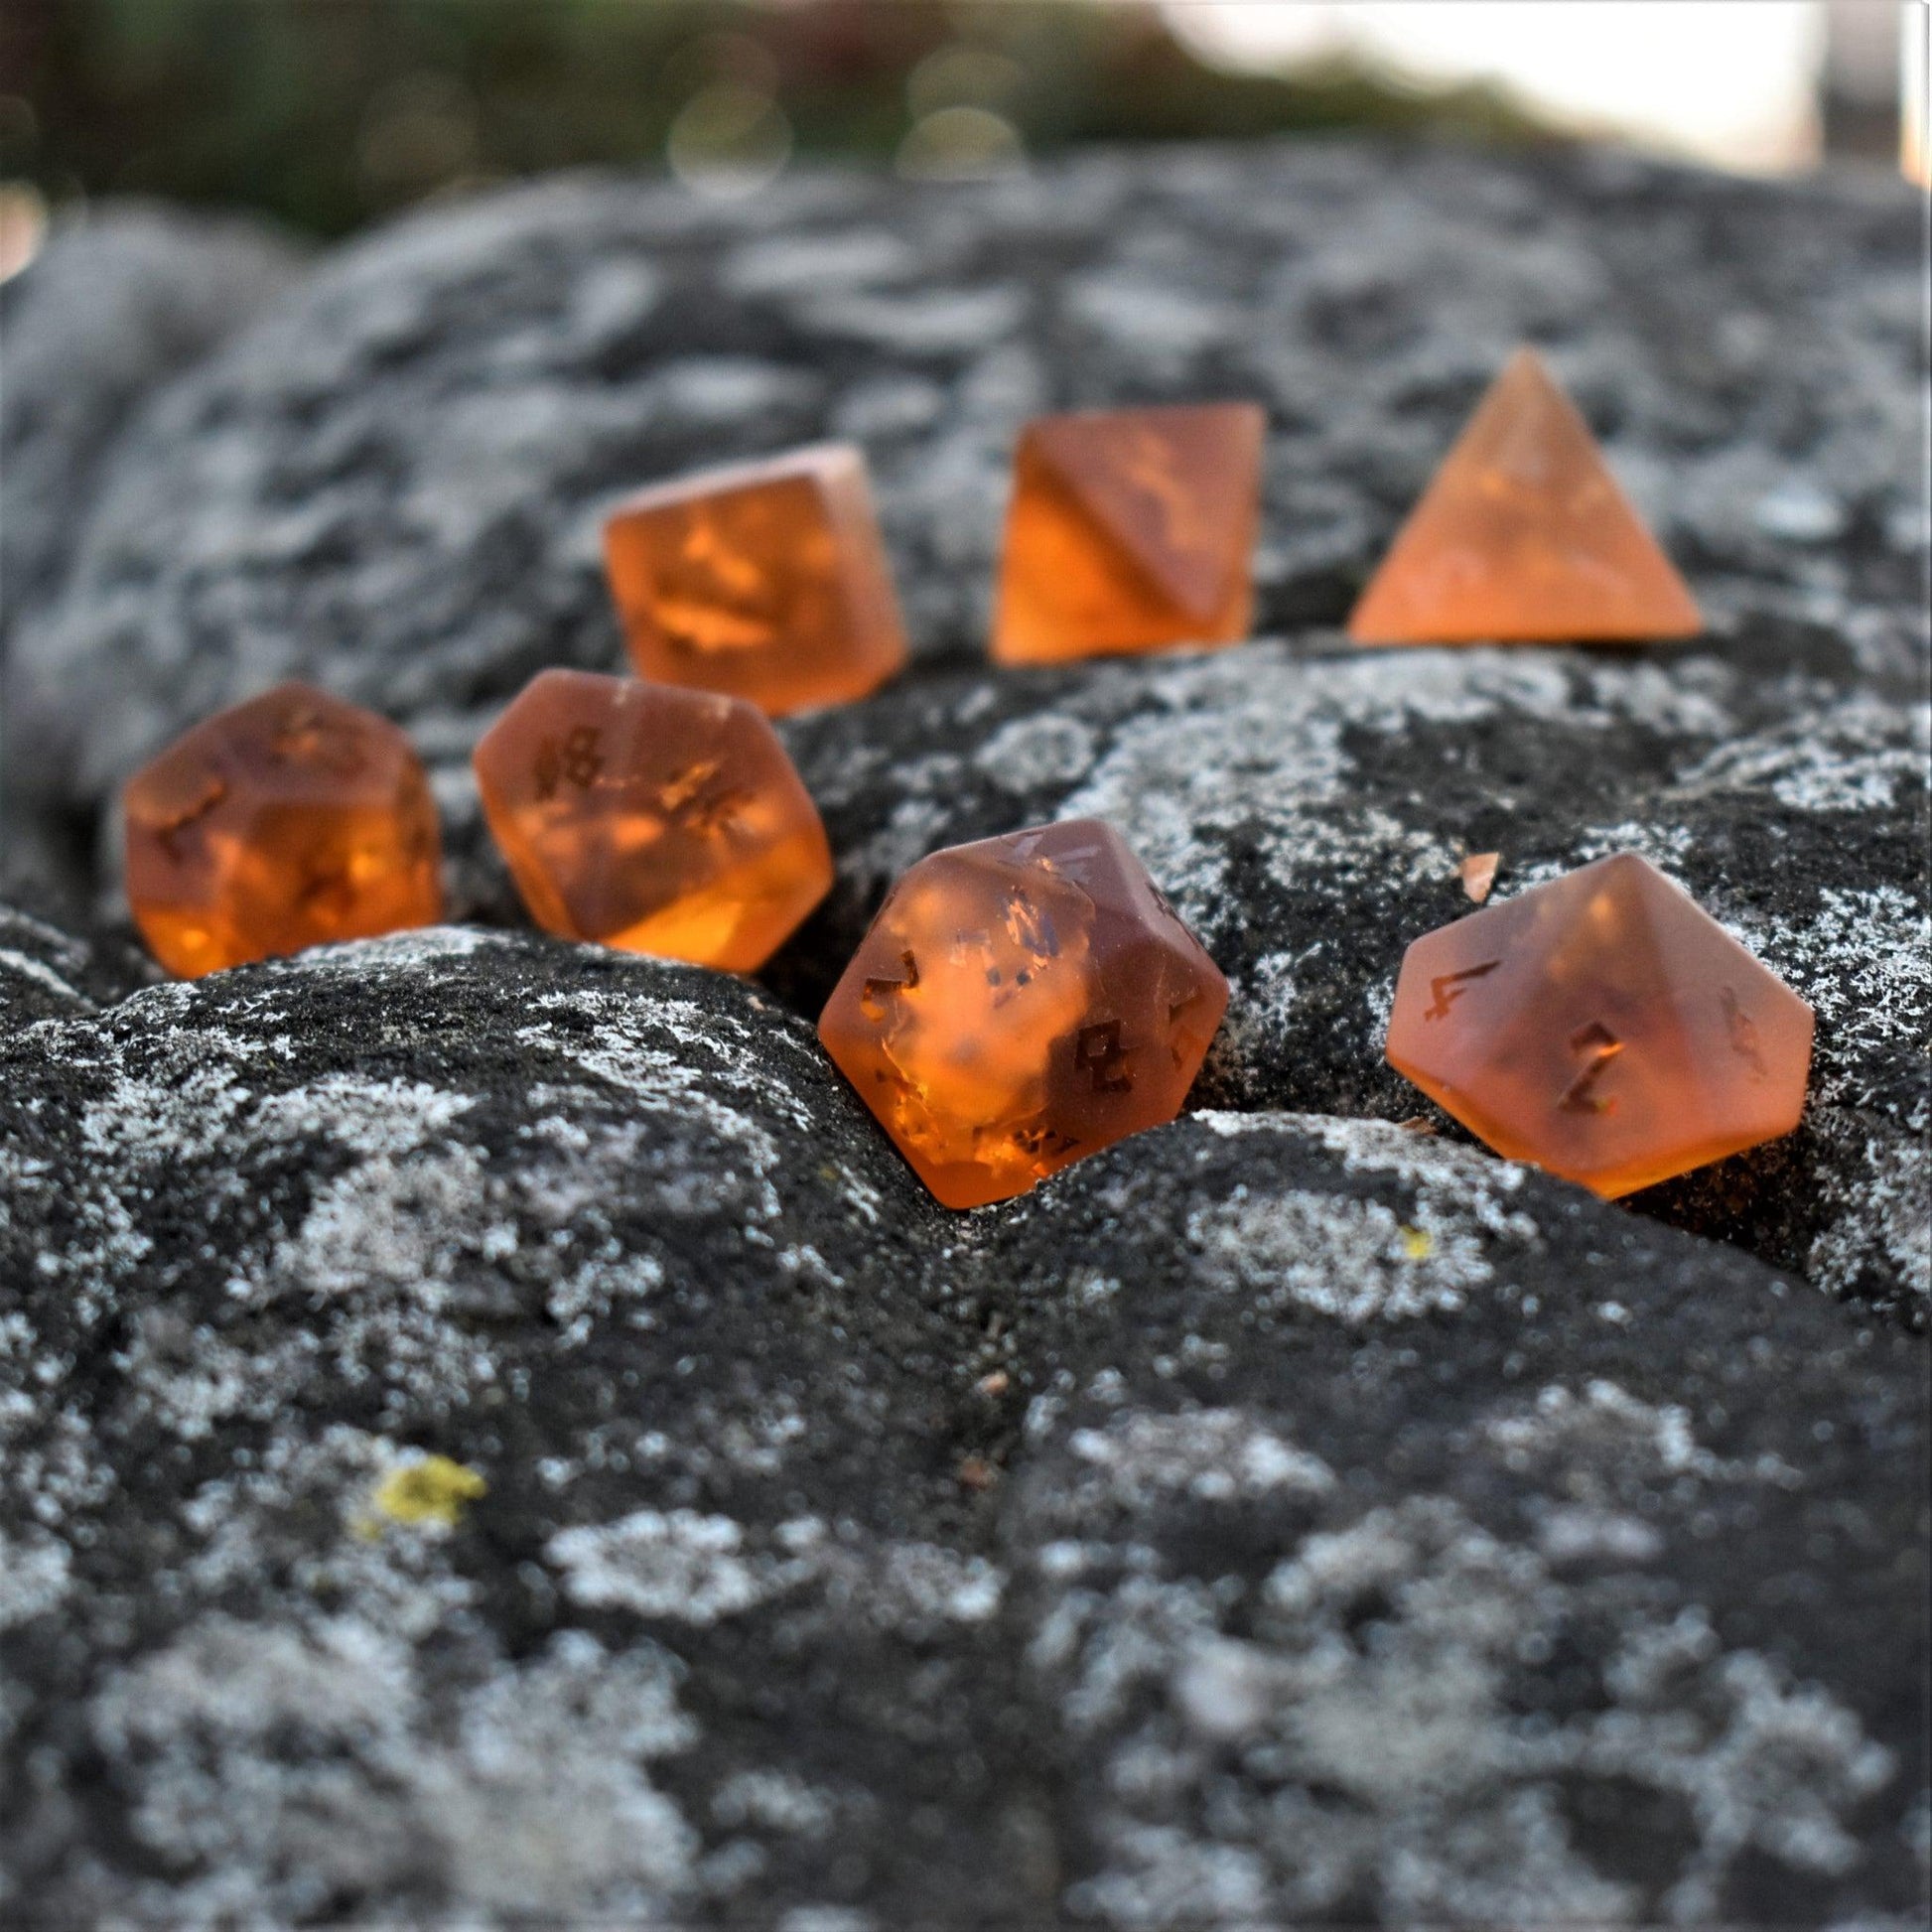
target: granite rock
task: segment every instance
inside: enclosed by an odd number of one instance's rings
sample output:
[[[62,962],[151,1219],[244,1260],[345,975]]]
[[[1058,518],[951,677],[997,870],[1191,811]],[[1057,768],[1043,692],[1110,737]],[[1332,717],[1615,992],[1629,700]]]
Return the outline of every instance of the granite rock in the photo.
[[[252,220],[195,214],[123,200],[56,220],[35,261],[0,288],[0,675],[14,635],[55,605],[117,447],[154,391],[196,362],[298,277],[299,252],[275,232]],[[68,913],[84,903],[91,816],[51,814],[22,781],[22,734],[0,726],[0,800],[7,821],[0,849],[0,883],[12,897],[29,894]]]
[[[615,1919],[671,1926],[1235,1927],[1309,1920],[1838,1921],[1912,1910],[1923,1852],[1924,1343],[1758,1265],[1473,1151],[1386,1124],[1267,1111],[1202,1113],[1105,1152],[1018,1203],[957,1217],[933,1208],[793,1020],[748,983],[519,936],[443,928],[138,992],[105,1011],[17,1025],[0,1055],[0,1897],[11,1922]]]
[[[1584,152],[1530,158],[1314,146],[1083,157],[983,189],[805,174],[732,207],[625,180],[565,180],[426,211],[338,252],[95,446],[69,439],[70,550],[11,627],[4,722],[10,824],[95,918],[0,911],[0,1916],[11,1922],[525,1922],[533,1915],[787,1931],[1566,1921],[1905,1925],[1925,1902],[1927,889],[1919,209],[1875,177],[1751,185]],[[907,677],[867,703],[784,724],[841,863],[834,895],[755,985],[529,935],[478,814],[469,748],[534,669],[621,662],[596,555],[602,505],[639,481],[827,433],[867,446],[916,649]],[[808,1023],[893,875],[933,847],[1074,810],[1113,818],[1230,975],[1236,999],[1187,1117],[1081,1163],[1027,1199],[958,1217],[935,1208],[814,1045]],[[1498,849],[1505,895],[1619,846],[1659,863],[1819,1009],[1814,1105],[1790,1140],[1618,1206],[1487,1157],[1382,1066],[1379,1029],[1406,941],[1462,910],[1457,858]],[[112,796],[131,766],[193,718],[297,673],[403,721],[436,772],[457,925],[158,986],[116,922]],[[1271,411],[1258,641],[1223,652],[991,676],[979,658],[1012,431],[1040,406],[1254,393]],[[1667,651],[1351,651],[1337,622],[1485,377],[1524,337],[1548,351],[1710,611],[1707,637]]]
[[[6,587],[0,636],[56,594],[115,442],[151,391],[198,360],[296,278],[301,258],[292,245],[258,223],[234,217],[208,217],[128,200],[57,221],[31,266],[0,289],[0,342],[7,377],[0,400],[0,573]]]
[[[1048,406],[1254,395],[1270,410],[1257,631],[1290,634],[1336,622],[1484,383],[1522,339],[1541,344],[1606,440],[1611,459],[1729,636],[1771,633],[1767,650],[1912,680],[1926,541],[1919,462],[1920,219],[1909,190],[1878,177],[1832,177],[1795,189],[1660,168],[1590,151],[1508,160],[1452,151],[1306,144],[1092,154],[991,186],[916,185],[802,171],[753,200],[722,205],[630,179],[567,178],[420,213],[339,251],[253,328],[167,391],[119,454],[81,536],[67,597],[19,641],[7,719],[18,782],[40,810],[93,823],[126,771],[187,722],[286,674],[310,675],[407,722],[454,773],[481,726],[542,665],[614,668],[621,654],[598,555],[601,511],[641,481],[825,435],[855,438],[871,457],[914,650],[926,661],[980,655],[1012,439],[1024,416]]]
[[[67,1019],[110,1007],[130,992],[161,977],[159,971],[125,931],[109,927],[82,937],[61,925],[54,909],[41,902],[32,908],[0,902],[0,1035],[42,1019]]]
[[[521,922],[466,763],[477,735],[542,664],[622,662],[597,551],[601,509],[638,481],[826,434],[856,437],[870,454],[919,662],[896,691],[788,728],[843,859],[838,898],[771,974],[790,1003],[814,1013],[893,873],[935,846],[1076,808],[1113,816],[1220,954],[1238,1001],[1205,1092],[1224,1103],[1401,1116],[1423,1104],[1380,1064],[1379,1032],[1402,945],[1457,910],[1457,854],[1500,848],[1505,893],[1618,846],[1640,850],[1683,881],[1820,1009],[1819,1080],[1801,1137],[1651,1196],[1639,1205],[1919,1320],[1927,1305],[1928,935],[1923,484],[1917,478],[1920,230],[1907,190],[1859,176],[1772,188],[1587,153],[1516,163],[1467,155],[1311,147],[1096,156],[987,189],[910,189],[851,176],[801,176],[754,202],[724,207],[627,181],[563,180],[417,216],[337,253],[245,338],[167,390],[120,451],[57,606],[23,627],[9,688],[7,754],[32,837],[100,857],[69,885],[115,906],[113,789],[138,760],[193,719],[286,674],[308,675],[405,721],[437,772],[457,917]],[[1013,431],[1040,406],[1211,393],[1259,395],[1271,411],[1258,624],[1280,640],[1223,658],[996,676],[969,666],[980,645]],[[1708,607],[1712,631],[1694,648],[1615,653],[1351,653],[1334,626],[1487,376],[1519,339],[1543,344]]]
[[[1751,1249],[1778,1266],[1921,1323],[1927,1314],[1932,943],[1923,702],[1771,653],[1775,637],[1755,628],[1705,648],[1630,654],[1475,649],[1364,652],[1321,634],[1190,658],[1142,659],[1066,674],[935,674],[856,708],[793,722],[785,734],[827,820],[840,870],[834,897],[773,966],[774,984],[815,1012],[892,880],[925,850],[1062,816],[1099,815],[1119,827],[1230,979],[1233,999],[1196,1094],[1218,1105],[1431,1120],[1447,1134],[1461,1132],[1382,1061],[1382,1041],[1396,975],[1409,941],[1472,910],[1457,872],[1464,853],[1499,851],[1498,899],[1618,849],[1642,852],[1813,1004],[1819,1019],[1808,1110],[1797,1135],[1632,1198],[1631,1207]]]

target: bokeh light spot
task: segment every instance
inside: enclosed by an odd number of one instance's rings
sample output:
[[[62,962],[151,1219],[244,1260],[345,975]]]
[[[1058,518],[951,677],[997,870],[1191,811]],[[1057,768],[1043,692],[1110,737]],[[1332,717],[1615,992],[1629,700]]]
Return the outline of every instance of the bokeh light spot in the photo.
[[[925,114],[911,128],[897,150],[896,167],[902,176],[924,180],[969,181],[994,179],[1018,173],[1026,167],[1025,143],[1017,127],[1003,116],[983,107],[953,106]]]
[[[788,161],[794,143],[790,123],[769,91],[731,79],[702,86],[684,105],[671,124],[666,143],[667,160],[675,177],[696,193],[730,199],[754,193],[775,179]]]

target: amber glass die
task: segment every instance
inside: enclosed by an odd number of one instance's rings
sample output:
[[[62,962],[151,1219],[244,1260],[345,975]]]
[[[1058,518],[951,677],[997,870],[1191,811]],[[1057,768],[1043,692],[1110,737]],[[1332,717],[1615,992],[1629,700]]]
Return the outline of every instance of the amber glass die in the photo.
[[[825,1047],[936,1197],[950,1208],[972,1207],[1022,1193],[1076,1159],[1176,1115],[1226,1009],[1227,983],[1115,831],[1098,820],[1073,820],[934,853],[897,883],[825,1008],[818,1030]]]
[[[634,666],[642,678],[742,698],[771,716],[865,696],[900,669],[906,652],[890,570],[873,509],[863,455],[853,446],[833,444],[810,447],[759,462],[714,469],[641,490],[618,505],[604,526],[608,574]]]
[[[1520,349],[1494,382],[1405,523],[1350,617],[1349,635],[1363,644],[1505,642],[1632,642],[1696,636],[1702,617],[1688,588],[1613,478],[1587,423],[1536,352]]]
[[[403,732],[377,715],[301,684],[288,683],[215,715],[180,738],[132,778],[124,789],[125,885],[132,914],[156,959],[185,978],[325,943],[433,923],[442,915],[438,820],[424,769]]]
[[[1026,426],[1019,442],[1001,567],[991,654],[1007,663],[1051,662],[1099,654],[1229,643],[1246,637],[1252,613],[1251,558],[1257,527],[1264,413],[1254,404],[1229,403],[1073,413],[1036,419]]]
[[[1389,1062],[1501,1155],[1535,1164],[1608,1196],[1622,1195],[1788,1133],[1803,1113],[1813,1035],[1812,1009],[1674,885],[1634,854],[1600,861],[1430,933],[1410,946],[1400,972],[1387,1038]]]
[[[560,668],[538,674],[479,744],[473,759],[487,822],[534,919],[559,935],[741,973],[759,967],[830,888],[832,866],[823,823],[764,715],[738,699]]]

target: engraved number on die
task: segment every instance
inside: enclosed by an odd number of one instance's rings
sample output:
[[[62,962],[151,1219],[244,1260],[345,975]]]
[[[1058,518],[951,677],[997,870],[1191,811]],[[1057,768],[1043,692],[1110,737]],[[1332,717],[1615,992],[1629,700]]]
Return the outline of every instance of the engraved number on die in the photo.
[[[1615,1109],[1615,1097],[1598,1094],[1595,1089],[1612,1062],[1623,1050],[1624,1042],[1606,1026],[1599,1022],[1591,1022],[1572,1035],[1569,1043],[1571,1052],[1587,1056],[1586,1064],[1564,1091],[1557,1104],[1563,1111],[1605,1115]]]
[[[915,956],[906,949],[900,956],[902,978],[870,977],[865,980],[861,1000],[861,1009],[870,1020],[879,1021],[885,1018],[887,998],[915,990],[920,982]]]
[[[1132,1091],[1132,1076],[1124,1070],[1127,1053],[1121,1042],[1122,1022],[1114,1020],[1087,1025],[1081,1029],[1076,1039],[1075,1068],[1091,1073],[1093,1091],[1103,1093]]]
[[[1428,1022],[1448,1018],[1450,1007],[1466,990],[1466,983],[1481,979],[1496,970],[1502,962],[1498,958],[1456,972],[1435,976],[1431,981],[1432,1004],[1424,1010],[1423,1018]]]
[[[1756,1025],[1740,1003],[1734,990],[1725,984],[1721,990],[1727,1041],[1732,1051],[1749,1065],[1752,1079],[1763,1080],[1767,1075]]]
[[[154,827],[156,838],[173,862],[181,863],[182,855],[176,840],[218,807],[227,798],[228,790],[225,780],[210,774],[207,788],[195,802]]]
[[[547,800],[554,796],[561,782],[566,780],[581,790],[589,788],[604,768],[599,728],[591,726],[579,726],[571,730],[561,741],[548,737],[541,742],[532,768],[537,798]]]

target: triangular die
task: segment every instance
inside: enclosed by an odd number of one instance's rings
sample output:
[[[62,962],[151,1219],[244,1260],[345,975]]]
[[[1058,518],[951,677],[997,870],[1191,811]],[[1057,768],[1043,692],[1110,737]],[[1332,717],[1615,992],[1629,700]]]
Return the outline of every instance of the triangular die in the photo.
[[[1349,620],[1349,635],[1359,643],[1455,643],[1485,641],[1630,641],[1695,636],[1703,622],[1692,594],[1616,483],[1584,420],[1534,351],[1519,351],[1492,385],[1398,536]]]
[[[1264,417],[1255,405],[1230,404],[1140,409],[1049,418],[1031,427],[1035,453],[1102,533],[1129,556],[1152,585],[1187,617],[1206,623],[1217,613],[1251,540]]]

